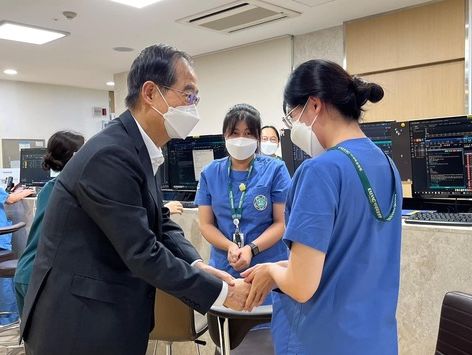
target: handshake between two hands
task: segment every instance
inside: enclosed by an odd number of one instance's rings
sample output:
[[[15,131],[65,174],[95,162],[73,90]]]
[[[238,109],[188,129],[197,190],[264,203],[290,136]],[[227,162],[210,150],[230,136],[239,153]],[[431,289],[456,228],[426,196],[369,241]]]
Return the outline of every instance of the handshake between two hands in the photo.
[[[199,262],[201,268],[224,281],[228,284],[228,295],[223,305],[237,311],[243,311],[241,310],[251,311],[253,308],[261,305],[266,297],[273,288],[275,288],[275,284],[270,273],[271,264],[269,263],[256,265],[240,274],[243,278],[236,279],[229,274],[225,272]]]

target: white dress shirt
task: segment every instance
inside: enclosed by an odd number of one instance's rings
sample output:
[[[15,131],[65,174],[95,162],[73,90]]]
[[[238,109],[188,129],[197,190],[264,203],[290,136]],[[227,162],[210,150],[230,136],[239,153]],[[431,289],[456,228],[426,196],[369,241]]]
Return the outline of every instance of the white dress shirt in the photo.
[[[140,132],[143,140],[148,152],[153,172],[155,176],[160,165],[164,162],[164,157],[161,148],[154,144],[152,140],[140,125],[138,121],[134,118]],[[213,306],[223,306],[225,300],[226,300],[228,292],[228,284],[223,281],[223,285],[219,295],[215,302],[214,302]],[[198,259],[191,263],[191,267],[192,266],[199,262],[201,262],[204,260]]]

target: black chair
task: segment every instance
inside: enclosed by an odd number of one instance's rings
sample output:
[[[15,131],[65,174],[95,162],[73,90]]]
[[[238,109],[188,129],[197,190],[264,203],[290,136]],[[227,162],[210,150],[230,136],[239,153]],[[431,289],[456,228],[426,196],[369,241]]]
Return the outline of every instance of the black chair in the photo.
[[[0,277],[5,278],[10,278],[14,277],[14,275],[19,256],[15,252],[4,250],[0,251]],[[3,235],[13,233],[25,227],[27,223],[21,222],[12,225],[4,227],[0,227],[0,236]]]
[[[257,325],[267,323],[271,321],[272,313],[272,306],[261,306],[256,308],[251,312],[239,312],[223,307],[212,307],[210,311],[207,312],[208,324],[208,328],[210,336],[215,345],[219,347],[221,355],[229,355],[229,351],[234,349],[241,344],[248,332]]]
[[[436,350],[435,355],[461,355],[472,354],[472,295],[460,292],[450,292],[445,295],[442,306]]]
[[[19,256],[15,253],[10,251],[2,250],[0,254],[0,278],[13,278],[15,274]],[[13,233],[25,227],[27,223],[21,222],[12,225],[4,227],[0,227],[0,236],[3,235]],[[1,312],[0,315],[10,314],[7,312]]]
[[[13,233],[25,227],[27,225],[23,222],[20,222],[13,225],[8,226],[4,227],[0,227],[0,235],[3,235]],[[15,252],[7,250],[0,250],[0,262],[16,259],[20,256],[15,254]]]
[[[13,278],[16,270],[19,256],[14,252],[2,250],[0,254],[0,278]],[[19,321],[17,321],[4,325],[0,325],[0,334],[10,334],[8,335],[19,333]],[[0,236],[7,234],[14,233],[26,226],[25,222],[21,222],[5,227],[0,227]],[[7,350],[7,354],[14,353],[20,354],[23,350],[23,347],[16,341],[13,343],[6,343],[2,342],[3,349]],[[12,314],[11,312],[5,312],[0,310],[0,316],[8,316]]]

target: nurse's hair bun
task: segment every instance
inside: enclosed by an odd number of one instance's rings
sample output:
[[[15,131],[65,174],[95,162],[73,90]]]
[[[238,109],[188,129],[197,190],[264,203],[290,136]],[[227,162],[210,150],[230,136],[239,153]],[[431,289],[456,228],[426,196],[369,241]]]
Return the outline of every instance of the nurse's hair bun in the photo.
[[[44,170],[62,171],[66,164],[71,159],[75,152],[77,152],[84,143],[84,137],[80,134],[69,131],[58,131],[49,138],[47,146],[47,152],[43,158],[42,166]]]
[[[43,159],[43,163],[42,165],[44,170],[62,171],[64,164],[61,160],[57,159],[55,159],[52,153],[48,152],[44,157]]]
[[[359,108],[360,108],[364,105],[369,101],[373,103],[379,102],[384,96],[384,91],[380,85],[373,83],[368,82],[359,77],[353,76],[353,86]]]
[[[359,120],[364,110],[363,106],[369,101],[374,103],[379,101],[384,97],[384,92],[381,86],[377,84],[368,82],[360,78],[351,75],[338,64],[330,61],[319,59],[313,59],[299,65],[291,74],[284,90],[284,102],[283,107],[286,113],[290,109],[299,106],[305,105],[309,97],[319,98],[323,102],[330,104],[334,107],[348,120]]]

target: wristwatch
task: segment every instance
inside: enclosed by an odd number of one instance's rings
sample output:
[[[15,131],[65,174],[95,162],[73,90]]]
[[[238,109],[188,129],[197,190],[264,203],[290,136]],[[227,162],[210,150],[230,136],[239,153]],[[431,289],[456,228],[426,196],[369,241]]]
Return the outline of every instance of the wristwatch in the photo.
[[[255,256],[259,254],[260,253],[259,249],[257,245],[251,242],[251,243],[247,244],[250,246],[252,254],[252,256]]]

